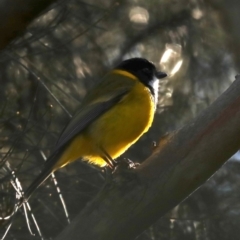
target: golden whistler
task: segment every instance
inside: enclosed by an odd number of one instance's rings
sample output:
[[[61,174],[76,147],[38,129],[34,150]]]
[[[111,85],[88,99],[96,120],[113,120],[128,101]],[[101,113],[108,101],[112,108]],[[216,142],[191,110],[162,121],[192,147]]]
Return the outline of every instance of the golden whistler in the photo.
[[[148,130],[153,121],[156,105],[158,90],[158,79],[166,77],[165,73],[157,71],[155,65],[144,58],[132,58],[122,62],[107,74],[97,86],[96,86],[87,94],[75,115],[65,128],[60,136],[52,153],[47,160],[41,172],[26,191],[24,195],[24,200],[27,201],[35,189],[39,187],[49,176],[54,171],[80,158],[85,161],[103,167],[107,165],[114,169],[114,160],[127,150],[133,144]]]

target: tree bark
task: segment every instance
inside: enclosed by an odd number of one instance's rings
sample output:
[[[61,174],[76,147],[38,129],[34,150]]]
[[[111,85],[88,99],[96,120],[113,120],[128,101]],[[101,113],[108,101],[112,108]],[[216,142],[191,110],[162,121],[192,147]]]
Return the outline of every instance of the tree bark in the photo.
[[[88,204],[85,208],[72,222],[56,239],[59,240],[74,239],[89,240],[98,240],[102,239],[113,240],[127,240],[133,239],[158,219],[182,201],[201,185],[239,149],[240,141],[240,77],[238,76],[233,84],[217,100],[190,123],[168,139],[167,143],[163,146],[159,147],[149,158],[130,174],[124,174],[116,175],[112,181],[108,183],[93,201]]]
[[[4,49],[10,42],[21,34],[33,19],[37,17],[40,13],[56,0],[1,0],[0,3],[0,50]]]

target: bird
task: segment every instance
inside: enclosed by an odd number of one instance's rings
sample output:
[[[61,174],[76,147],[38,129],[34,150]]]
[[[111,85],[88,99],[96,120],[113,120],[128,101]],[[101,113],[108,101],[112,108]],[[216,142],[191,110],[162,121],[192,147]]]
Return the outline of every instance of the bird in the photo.
[[[63,130],[51,154],[46,161],[42,171],[30,185],[24,193],[24,202],[27,202],[33,193],[53,172],[78,159],[81,159],[97,166],[102,167],[108,166],[113,170],[115,166],[114,160],[120,156],[146,132],[147,132],[152,124],[157,103],[159,79],[166,78],[167,74],[157,70],[153,63],[144,58],[131,58],[123,61],[107,73],[100,82],[87,93],[73,118],[70,121]]]

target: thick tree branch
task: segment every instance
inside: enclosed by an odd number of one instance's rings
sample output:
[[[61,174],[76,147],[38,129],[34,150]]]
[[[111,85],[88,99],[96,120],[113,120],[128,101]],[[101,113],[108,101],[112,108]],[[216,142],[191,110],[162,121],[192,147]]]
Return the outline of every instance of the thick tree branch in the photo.
[[[57,240],[75,239],[88,240],[106,239],[111,240],[133,239],[149,226],[184,199],[202,184],[230,157],[238,150],[240,143],[240,77],[237,77],[234,83],[208,108],[194,120],[169,139],[169,140],[164,146],[160,148],[140,166],[134,172],[137,178],[133,179],[126,176],[117,177],[101,191],[97,197],[90,203],[85,208],[74,220],[60,235]]]
[[[52,3],[57,0],[1,0],[0,5],[0,50],[4,49],[11,41],[21,34],[32,20]]]

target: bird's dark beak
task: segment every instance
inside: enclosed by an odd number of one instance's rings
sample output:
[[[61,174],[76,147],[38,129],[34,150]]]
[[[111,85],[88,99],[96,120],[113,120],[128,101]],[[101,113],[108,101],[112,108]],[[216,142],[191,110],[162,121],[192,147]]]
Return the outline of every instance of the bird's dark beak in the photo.
[[[159,80],[160,79],[167,77],[167,74],[163,72],[158,71],[157,73],[156,71],[156,76]]]

